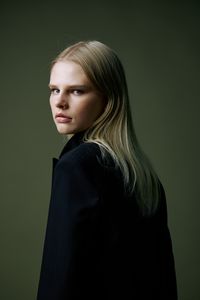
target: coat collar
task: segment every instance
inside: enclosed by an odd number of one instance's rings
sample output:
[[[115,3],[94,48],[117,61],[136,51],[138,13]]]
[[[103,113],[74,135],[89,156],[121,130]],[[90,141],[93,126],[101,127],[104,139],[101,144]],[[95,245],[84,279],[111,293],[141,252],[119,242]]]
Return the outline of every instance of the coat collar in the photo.
[[[79,132],[73,135],[68,141],[64,147],[60,154],[59,159],[67,152],[75,148],[81,144],[82,142],[83,144],[83,138],[85,131],[81,131],[83,132]]]

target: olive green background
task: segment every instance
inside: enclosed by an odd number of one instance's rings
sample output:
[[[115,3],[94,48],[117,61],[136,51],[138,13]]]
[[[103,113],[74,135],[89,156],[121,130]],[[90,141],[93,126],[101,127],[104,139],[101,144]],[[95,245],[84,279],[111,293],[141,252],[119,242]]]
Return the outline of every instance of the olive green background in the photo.
[[[49,201],[51,180],[51,158],[58,155],[65,142],[57,133],[51,118],[48,100],[49,94],[48,90],[49,70],[50,61],[64,48],[71,43],[85,39],[97,39],[107,44],[117,52],[125,67],[129,88],[135,126],[139,141],[150,158],[165,188],[168,203],[169,225],[173,242],[174,253],[176,264],[179,300],[200,300],[200,251],[199,154],[200,150],[199,135],[199,74],[200,70],[199,59],[200,45],[199,40],[200,6],[198,1],[97,1],[58,1],[34,2],[6,1],[1,3],[0,11],[1,53],[0,73],[1,77],[0,104],[1,153],[0,184],[0,300],[34,300],[36,296]]]

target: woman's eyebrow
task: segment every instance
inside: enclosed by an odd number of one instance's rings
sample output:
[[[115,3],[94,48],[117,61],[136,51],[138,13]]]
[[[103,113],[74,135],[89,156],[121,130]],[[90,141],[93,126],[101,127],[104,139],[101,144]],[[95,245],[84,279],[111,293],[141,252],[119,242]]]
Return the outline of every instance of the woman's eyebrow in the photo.
[[[49,88],[56,87],[56,85],[50,84],[48,84],[48,86]]]
[[[86,85],[69,85],[68,87],[69,89],[80,88],[80,89],[83,88],[88,88],[88,86]]]

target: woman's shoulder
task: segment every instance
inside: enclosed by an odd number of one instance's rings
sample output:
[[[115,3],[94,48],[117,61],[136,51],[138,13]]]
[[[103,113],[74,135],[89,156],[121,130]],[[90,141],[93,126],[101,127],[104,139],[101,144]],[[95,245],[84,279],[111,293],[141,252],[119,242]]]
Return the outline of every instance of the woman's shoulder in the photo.
[[[83,163],[89,161],[99,159],[101,156],[100,146],[95,143],[89,142],[84,142],[79,145],[62,154],[62,155],[60,158],[61,161],[74,161],[77,163]]]
[[[101,152],[99,145],[91,142],[85,142],[63,153],[59,159],[56,167],[58,168],[62,167],[73,168],[81,168],[89,171],[90,170],[94,170],[99,171],[97,170],[103,167]]]
[[[60,177],[64,179],[66,183],[68,182],[75,183],[82,186],[84,181],[86,185],[96,187],[97,190],[102,190],[107,184],[106,180],[105,180],[107,172],[102,163],[101,151],[98,145],[94,143],[81,143],[80,145],[63,153],[59,160],[57,162],[54,171],[54,176]]]

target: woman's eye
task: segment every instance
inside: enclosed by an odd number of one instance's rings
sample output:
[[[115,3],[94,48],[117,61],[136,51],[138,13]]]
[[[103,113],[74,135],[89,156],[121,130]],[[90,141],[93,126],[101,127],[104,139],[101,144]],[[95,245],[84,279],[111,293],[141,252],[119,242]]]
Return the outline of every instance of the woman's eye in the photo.
[[[59,94],[60,90],[59,92],[59,89],[53,88],[51,90],[51,94],[55,94],[53,95]]]
[[[83,94],[83,90],[75,89],[77,90],[72,90],[72,93],[77,96],[82,95]]]

